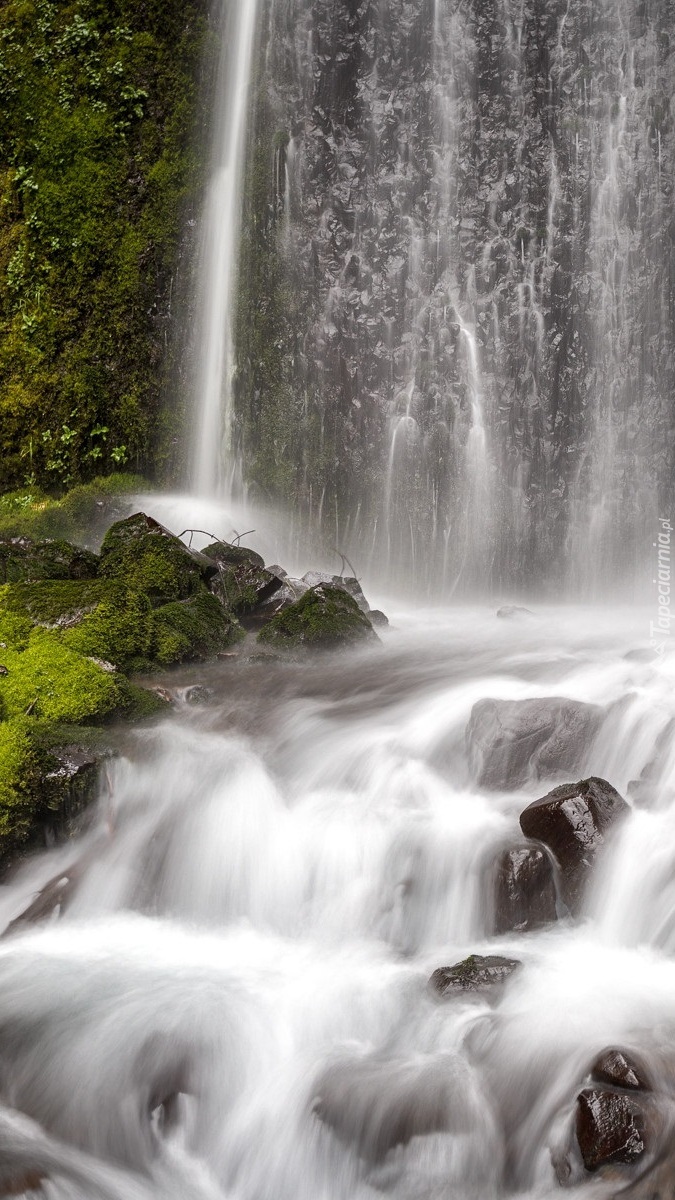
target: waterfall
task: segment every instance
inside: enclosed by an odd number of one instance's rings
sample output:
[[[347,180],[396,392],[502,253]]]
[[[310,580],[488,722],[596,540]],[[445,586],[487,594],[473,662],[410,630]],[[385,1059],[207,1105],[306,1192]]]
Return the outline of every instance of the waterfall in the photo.
[[[198,495],[211,498],[231,486],[238,469],[232,453],[232,379],[234,355],[233,331],[240,244],[243,174],[245,169],[251,74],[253,69],[259,0],[223,0],[218,25],[222,49],[215,93],[209,180],[201,221],[197,295],[195,302],[194,363],[190,387],[193,428],[191,486]]]
[[[440,596],[459,592],[572,588],[575,595],[643,589],[648,578],[649,529],[673,500],[675,329],[671,290],[673,157],[669,102],[674,80],[670,8],[634,0],[553,0],[542,7],[529,0],[435,0],[419,4],[325,6],[314,0],[279,0],[267,6],[261,57],[266,102],[251,131],[256,153],[269,161],[268,195],[245,217],[256,229],[260,305],[239,334],[234,396],[239,462],[252,491],[291,509],[309,537],[343,549],[394,587]]]

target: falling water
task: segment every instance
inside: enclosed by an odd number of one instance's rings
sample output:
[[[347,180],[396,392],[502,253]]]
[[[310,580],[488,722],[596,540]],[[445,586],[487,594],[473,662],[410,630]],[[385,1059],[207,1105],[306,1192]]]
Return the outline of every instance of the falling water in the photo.
[[[247,139],[251,73],[253,68],[259,0],[223,0],[220,19],[221,53],[214,107],[210,176],[202,218],[194,340],[194,366],[191,384],[191,409],[194,426],[191,487],[195,494],[212,497],[231,484],[238,468],[233,459],[231,438],[232,418],[233,327],[241,224],[242,188]]]
[[[133,735],[125,756],[107,766],[95,817],[79,839],[29,860],[0,891],[0,955],[0,1185],[36,1174],[47,1181],[24,1194],[58,1200],[339,1200],[530,1197],[542,1200],[560,1192],[560,1171],[580,1188],[584,1177],[572,1135],[575,1100],[594,1058],[608,1043],[628,1046],[644,1060],[667,1109],[675,1023],[675,894],[673,890],[675,747],[675,655],[647,652],[649,613],[551,609],[507,622],[476,608],[449,615],[397,613],[396,626],[381,649],[321,664],[221,663],[172,680],[178,706],[169,721]],[[495,936],[491,865],[504,847],[519,842],[518,813],[550,783],[532,777],[515,789],[490,793],[475,784],[464,736],[473,705],[486,696],[514,700],[548,695],[594,702],[603,708],[603,724],[578,770],[608,776],[624,794],[642,778],[632,813],[602,862],[582,913],[541,930]],[[437,1000],[426,985],[432,971],[475,952],[513,954],[524,966],[500,995]],[[51,883],[53,915],[34,928],[20,916]],[[184,703],[184,689],[197,677],[211,689],[211,701],[200,709]],[[600,1177],[587,1194],[611,1199],[617,1180]]]
[[[351,5],[329,9],[311,0],[288,0],[268,8],[265,62],[267,128],[285,132],[290,145],[277,232],[268,229],[269,278],[281,281],[264,308],[284,306],[274,329],[279,358],[272,377],[252,360],[256,339],[240,347],[242,425],[239,431],[244,474],[255,489],[291,507],[320,538],[375,566],[390,585],[435,596],[480,588],[511,592],[569,588],[577,595],[645,591],[650,525],[672,505],[674,330],[671,293],[673,155],[669,104],[675,79],[670,8],[634,0],[573,0],[541,6],[526,0],[434,0],[434,4]],[[481,547],[467,546],[467,506],[480,509]],[[481,395],[485,449],[476,455],[475,401]],[[258,150],[269,135],[257,124]]]

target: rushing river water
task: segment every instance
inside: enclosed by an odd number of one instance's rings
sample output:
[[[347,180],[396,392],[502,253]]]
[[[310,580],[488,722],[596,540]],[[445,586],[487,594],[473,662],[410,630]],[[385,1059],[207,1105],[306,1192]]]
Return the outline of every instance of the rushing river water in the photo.
[[[569,1187],[582,1186],[571,1130],[576,1097],[596,1053],[615,1042],[639,1052],[655,1080],[665,1079],[675,1037],[675,746],[667,737],[675,712],[675,652],[649,652],[649,612],[569,608],[501,621],[489,610],[398,613],[376,649],[297,664],[232,659],[175,677],[178,702],[171,718],[131,735],[124,756],[108,765],[92,822],[79,839],[29,861],[0,891],[0,924],[7,929],[49,881],[68,874],[73,882],[62,911],[37,928],[15,923],[0,944],[0,1184],[34,1171],[48,1200],[346,1200],[553,1195],[569,1165]],[[649,781],[602,863],[582,914],[534,933],[494,937],[490,869],[498,850],[519,840],[518,813],[552,785],[534,781],[514,793],[480,793],[469,777],[464,734],[472,706],[480,698],[555,695],[606,705],[605,723],[579,774],[603,775],[623,793],[651,762]],[[439,1001],[427,987],[432,970],[485,950],[511,953],[525,964],[497,996]],[[211,690],[208,704],[187,705],[181,688],[199,680]],[[586,1177],[585,1192],[614,1195],[617,1187]],[[319,1097],[331,1119],[318,1119]]]

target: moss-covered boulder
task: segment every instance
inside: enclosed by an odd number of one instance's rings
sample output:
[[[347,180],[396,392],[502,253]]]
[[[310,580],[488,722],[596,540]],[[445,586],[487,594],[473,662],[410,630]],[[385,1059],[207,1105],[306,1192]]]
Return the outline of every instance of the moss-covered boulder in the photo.
[[[282,579],[266,568],[263,558],[255,552],[245,547],[237,546],[224,542],[216,542],[206,547],[202,554],[216,565],[217,573],[210,581],[210,588],[238,617],[250,614],[260,605],[279,592],[283,585]]]
[[[357,603],[347,592],[331,586],[320,585],[307,591],[297,602],[276,615],[259,633],[258,640],[264,644],[280,649],[308,648],[318,650],[330,650],[350,645],[377,642],[378,638],[368,618],[360,609]]]
[[[42,580],[79,580],[96,578],[98,570],[98,558],[93,554],[64,540],[50,539],[39,542],[27,536],[0,540],[0,583]]]
[[[68,646],[57,634],[41,629],[33,629],[24,647],[8,646],[0,650],[0,664],[4,669],[0,676],[0,716],[5,719],[31,715],[48,721],[73,723],[103,720],[125,706],[125,680],[110,666],[85,657]]]
[[[164,666],[191,660],[211,657],[230,646],[244,636],[244,632],[236,620],[214,595],[205,592],[184,600],[161,606],[152,613],[153,640],[152,655],[155,661]]]
[[[0,589],[0,612],[24,618],[34,625],[61,632],[65,643],[84,656],[103,659],[124,670],[146,669],[152,659],[154,631],[150,618],[152,606],[148,598],[114,580],[97,579],[80,583],[73,581],[41,581],[36,583],[8,585]]]
[[[4,870],[22,850],[42,847],[76,832],[83,812],[97,795],[101,763],[114,753],[114,745],[108,733],[100,728],[53,724],[25,716],[0,723],[0,871]]]
[[[102,578],[120,581],[130,590],[144,593],[156,605],[187,598],[203,590],[206,580],[217,573],[217,566],[207,558],[187,549],[182,542],[151,517],[143,513],[138,513],[113,525],[106,534],[101,547],[100,574]]]

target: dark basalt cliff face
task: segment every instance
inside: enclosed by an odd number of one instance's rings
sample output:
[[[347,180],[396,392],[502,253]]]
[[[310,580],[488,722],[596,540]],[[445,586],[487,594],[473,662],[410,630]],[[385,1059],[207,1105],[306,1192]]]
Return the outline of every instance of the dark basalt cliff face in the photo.
[[[673,136],[670,103],[674,79],[675,3],[631,0],[611,5],[590,0],[461,0],[324,3],[308,0],[272,0],[265,11],[250,149],[238,337],[237,434],[249,482],[267,496],[294,501],[334,544],[367,546],[396,582],[412,575],[433,590],[465,590],[486,579],[494,586],[568,574],[576,588],[592,589],[632,568],[650,546],[658,509],[670,503],[673,445]]]

